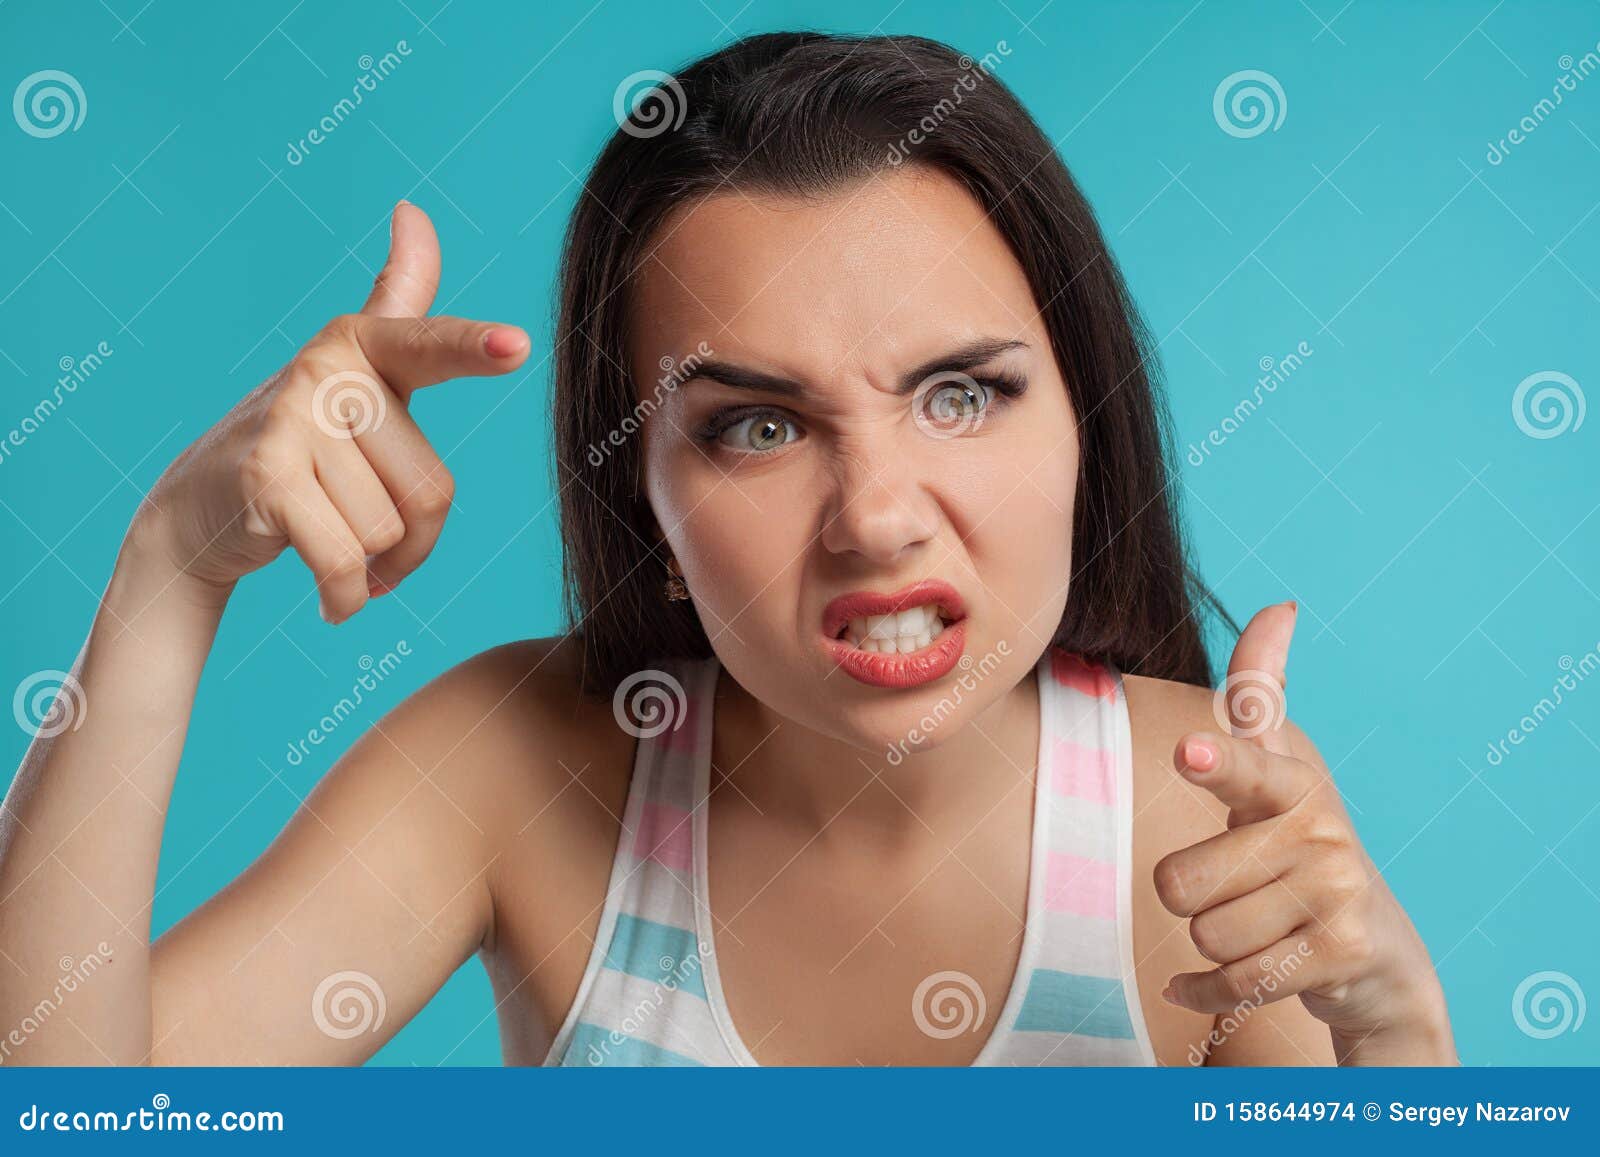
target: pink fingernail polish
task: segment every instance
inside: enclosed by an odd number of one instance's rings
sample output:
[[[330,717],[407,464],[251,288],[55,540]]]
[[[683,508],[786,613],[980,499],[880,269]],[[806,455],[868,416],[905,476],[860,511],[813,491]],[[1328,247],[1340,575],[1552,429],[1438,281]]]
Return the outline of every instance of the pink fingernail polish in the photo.
[[[1216,766],[1216,753],[1209,745],[1202,743],[1190,743],[1185,745],[1185,760],[1190,769],[1202,772],[1210,770]]]
[[[522,350],[524,342],[520,331],[512,328],[494,328],[487,332],[484,339],[484,348],[491,357],[500,358],[512,356]]]
[[[1177,998],[1175,990],[1170,984],[1161,992],[1162,998],[1175,1005],[1181,1004]]]

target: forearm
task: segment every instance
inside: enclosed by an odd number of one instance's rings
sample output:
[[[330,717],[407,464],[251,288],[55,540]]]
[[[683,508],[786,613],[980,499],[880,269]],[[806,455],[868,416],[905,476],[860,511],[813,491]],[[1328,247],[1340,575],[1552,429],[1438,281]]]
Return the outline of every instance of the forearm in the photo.
[[[149,951],[151,908],[166,812],[200,675],[225,601],[225,593],[197,590],[137,528],[126,539],[72,674],[78,715],[57,735],[39,734],[27,752],[0,811],[0,953],[5,959],[0,1001],[0,1063],[142,1063],[151,1053]]]

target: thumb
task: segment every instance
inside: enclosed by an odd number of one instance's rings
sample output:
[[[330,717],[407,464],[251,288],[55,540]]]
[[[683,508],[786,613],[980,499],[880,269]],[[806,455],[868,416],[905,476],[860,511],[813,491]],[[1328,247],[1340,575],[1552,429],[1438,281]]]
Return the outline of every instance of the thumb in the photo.
[[[427,213],[408,201],[401,200],[392,211],[390,248],[386,263],[376,278],[372,291],[361,310],[363,314],[391,317],[418,317],[426,315],[433,303],[440,279],[441,259],[437,235]]]
[[[1281,728],[1287,719],[1286,694],[1286,664],[1297,615],[1297,604],[1291,601],[1267,607],[1257,612],[1241,634],[1230,657],[1225,685],[1219,692],[1215,706],[1219,725],[1226,726],[1235,737],[1257,740],[1265,749],[1280,754],[1289,754],[1287,738]]]

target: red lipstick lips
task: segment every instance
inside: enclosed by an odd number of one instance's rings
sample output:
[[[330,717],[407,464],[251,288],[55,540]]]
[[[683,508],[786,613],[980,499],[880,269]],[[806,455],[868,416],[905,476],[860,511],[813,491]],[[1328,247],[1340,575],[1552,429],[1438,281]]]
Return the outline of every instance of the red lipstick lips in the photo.
[[[874,686],[897,688],[915,686],[943,676],[957,664],[964,650],[966,609],[960,594],[947,581],[931,579],[918,582],[890,594],[861,591],[834,598],[823,611],[823,646],[831,661],[859,681]],[[853,618],[889,614],[931,603],[936,604],[942,618],[952,622],[927,646],[908,653],[867,652],[839,637]]]

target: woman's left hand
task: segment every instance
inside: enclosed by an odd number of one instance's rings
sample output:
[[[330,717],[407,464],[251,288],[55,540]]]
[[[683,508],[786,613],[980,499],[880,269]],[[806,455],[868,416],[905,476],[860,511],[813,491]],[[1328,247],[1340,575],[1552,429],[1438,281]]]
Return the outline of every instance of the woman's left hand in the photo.
[[[1441,987],[1420,937],[1359,842],[1331,775],[1311,745],[1286,721],[1284,675],[1297,607],[1287,602],[1261,610],[1249,623],[1234,649],[1223,691],[1218,692],[1217,721],[1231,732],[1190,732],[1177,743],[1173,765],[1186,780],[1207,790],[1229,808],[1227,831],[1162,858],[1153,872],[1160,900],[1173,914],[1190,918],[1190,935],[1202,955],[1220,965],[1211,971],[1174,975],[1164,995],[1172,1002],[1198,1012],[1228,1013],[1297,995],[1312,1015],[1329,1026],[1339,1064],[1458,1064]]]

